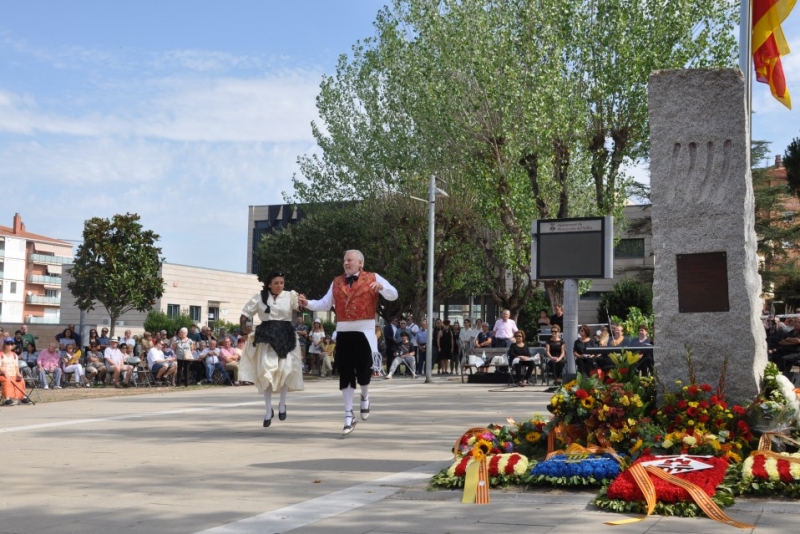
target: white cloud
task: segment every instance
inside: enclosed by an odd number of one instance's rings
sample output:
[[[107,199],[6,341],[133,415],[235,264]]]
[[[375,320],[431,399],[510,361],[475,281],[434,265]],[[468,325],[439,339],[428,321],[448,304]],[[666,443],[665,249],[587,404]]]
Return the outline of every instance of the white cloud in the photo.
[[[32,97],[0,90],[0,131],[31,136],[40,133],[82,136],[140,136],[149,138],[186,141],[281,142],[311,139],[310,123],[316,116],[315,98],[319,89],[320,74],[309,71],[297,70],[257,79],[174,78],[151,80],[143,84],[135,82],[117,89],[119,98],[108,113],[94,112],[71,117],[62,110],[44,110]],[[102,98],[113,96],[105,93]]]

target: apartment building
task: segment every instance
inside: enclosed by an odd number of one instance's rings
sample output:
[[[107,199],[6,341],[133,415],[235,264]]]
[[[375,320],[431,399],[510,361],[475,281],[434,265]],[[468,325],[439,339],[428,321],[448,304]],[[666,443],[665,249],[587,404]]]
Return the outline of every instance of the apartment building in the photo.
[[[72,262],[73,252],[72,245],[68,242],[27,231],[19,213],[15,213],[11,227],[0,226],[0,324],[56,324],[60,322],[60,315],[62,271],[64,265]]]

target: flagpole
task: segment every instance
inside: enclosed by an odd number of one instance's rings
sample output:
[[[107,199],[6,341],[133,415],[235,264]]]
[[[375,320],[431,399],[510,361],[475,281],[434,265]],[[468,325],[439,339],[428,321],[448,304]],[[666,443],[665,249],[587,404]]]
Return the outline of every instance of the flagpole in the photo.
[[[752,0],[740,0],[740,12],[739,53],[739,66],[744,76],[744,84],[746,95],[746,107],[748,115],[748,123],[750,131],[750,136],[752,141],[752,80],[753,70],[752,63],[753,59],[752,42]]]

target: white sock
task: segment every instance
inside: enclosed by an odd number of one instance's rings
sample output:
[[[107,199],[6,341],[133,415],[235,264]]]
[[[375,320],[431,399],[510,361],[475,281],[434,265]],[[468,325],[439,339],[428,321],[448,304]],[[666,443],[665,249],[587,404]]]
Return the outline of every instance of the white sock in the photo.
[[[272,398],[272,387],[268,386],[264,393],[263,392],[266,408],[266,412],[265,419],[269,419],[271,417],[272,411],[271,396]]]
[[[288,385],[285,385],[281,388],[280,393],[279,408],[279,412],[285,412],[286,410],[286,401],[288,389]]]
[[[360,385],[361,391],[361,397],[363,401],[369,400],[369,384],[365,385]]]
[[[353,408],[353,401],[355,390],[349,386],[341,390],[344,403],[345,407],[345,412],[352,412]]]

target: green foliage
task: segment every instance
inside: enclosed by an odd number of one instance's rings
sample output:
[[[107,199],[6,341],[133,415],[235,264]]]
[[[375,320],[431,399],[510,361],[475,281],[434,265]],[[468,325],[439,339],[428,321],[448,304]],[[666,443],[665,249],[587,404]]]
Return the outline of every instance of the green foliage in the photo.
[[[772,167],[753,167],[752,173],[755,207],[755,229],[758,241],[759,269],[762,279],[762,290],[765,294],[774,293],[776,298],[794,306],[800,299],[796,287],[797,270],[794,261],[787,261],[792,246],[800,243],[800,217],[796,216],[792,219],[784,217],[787,203],[791,200],[790,189],[786,184],[774,180],[770,172]],[[754,141],[751,150],[751,162],[763,161],[768,152],[769,143],[762,141]]]
[[[153,333],[165,330],[171,335],[174,335],[176,331],[183,327],[189,328],[195,323],[187,313],[183,313],[175,317],[171,317],[162,311],[153,309],[149,311],[145,319],[143,327],[145,331]]]
[[[548,316],[552,314],[550,307],[548,298],[545,292],[541,291],[536,291],[520,311],[516,321],[518,327],[525,332],[527,341],[535,340],[535,336],[538,332],[538,321],[541,309],[548,310]]]
[[[375,22],[376,36],[354,44],[351,57],[342,55],[335,74],[323,80],[317,102],[322,124],[311,127],[323,155],[299,157],[302,178],[293,179],[297,199],[304,202],[380,198],[398,192],[423,196],[431,173],[442,179],[448,192],[465,195],[479,216],[478,232],[462,230],[473,239],[472,260],[492,275],[491,297],[515,316],[532,295],[535,285],[530,278],[530,220],[537,218],[557,218],[620,213],[630,185],[623,166],[646,157],[648,149],[647,82],[651,71],[668,68],[734,65],[736,55],[732,29],[737,16],[735,6],[726,0],[693,1],[627,0],[569,3],[558,0],[500,0],[488,3],[482,0],[396,0],[379,12]],[[421,227],[410,225],[395,228],[399,233],[418,234]]]
[[[598,306],[598,322],[607,322],[606,309],[612,317],[619,318],[624,322],[628,320],[632,308],[636,308],[638,313],[648,316],[653,312],[652,304],[653,294],[652,289],[649,285],[627,276],[616,282],[613,287],[612,291],[604,293]]]
[[[783,158],[783,163],[787,173],[787,179],[790,189],[796,194],[800,192],[800,138],[794,138],[785,151]]]
[[[420,318],[426,302],[427,272],[427,213],[423,204],[395,195],[390,198],[316,206],[304,220],[281,231],[266,235],[256,251],[260,269],[259,276],[262,280],[268,272],[276,269],[285,273],[286,287],[305,294],[311,298],[321,298],[329,289],[332,279],[341,273],[344,250],[358,249],[365,255],[365,270],[378,272],[397,288],[400,297],[393,303],[380,299],[379,314],[386,318],[411,311]],[[442,202],[436,213],[436,262],[434,266],[434,292],[437,299],[480,293],[484,290],[486,272],[472,260],[474,253],[465,227],[475,229],[468,207]]]
[[[619,324],[623,329],[624,335],[638,335],[638,327],[645,324],[651,337],[654,333],[654,322],[655,318],[654,314],[643,314],[640,309],[634,306],[628,309],[628,313],[624,318],[612,315],[611,318],[612,322]]]
[[[117,318],[130,310],[147,311],[163,293],[163,280],[159,274],[161,263],[161,248],[154,246],[160,236],[149,230],[144,230],[137,214],[117,215],[110,220],[96,217],[86,221],[83,233],[83,242],[78,248],[71,274],[73,279],[67,286],[75,298],[75,304],[83,311],[93,310],[97,301],[108,311],[111,324],[111,333],[113,336]]]

